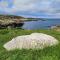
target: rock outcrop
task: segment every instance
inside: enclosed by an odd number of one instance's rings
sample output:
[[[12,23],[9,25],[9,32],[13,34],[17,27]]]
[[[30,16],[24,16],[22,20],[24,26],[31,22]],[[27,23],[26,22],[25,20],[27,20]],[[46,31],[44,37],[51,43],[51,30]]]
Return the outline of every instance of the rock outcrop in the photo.
[[[4,48],[9,51],[11,50],[18,49],[42,49],[49,46],[53,46],[58,44],[58,40],[51,36],[46,34],[40,33],[33,33],[29,35],[27,35],[19,36],[15,38],[14,38],[10,41],[5,44],[4,43]]]
[[[14,28],[20,26],[20,27],[24,24],[24,20],[25,18],[20,16],[8,15],[0,15],[0,28],[6,28],[10,26],[10,27]]]

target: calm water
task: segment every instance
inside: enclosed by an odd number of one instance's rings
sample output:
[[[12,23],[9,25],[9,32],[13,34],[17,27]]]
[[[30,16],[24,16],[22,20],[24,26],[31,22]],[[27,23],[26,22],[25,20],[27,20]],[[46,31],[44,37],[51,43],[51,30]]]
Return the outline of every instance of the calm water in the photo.
[[[48,19],[50,20],[41,21],[43,20],[33,21],[29,21],[23,23],[25,24],[21,27],[24,29],[29,29],[27,30],[34,29],[49,29],[51,26],[60,25],[60,19]]]

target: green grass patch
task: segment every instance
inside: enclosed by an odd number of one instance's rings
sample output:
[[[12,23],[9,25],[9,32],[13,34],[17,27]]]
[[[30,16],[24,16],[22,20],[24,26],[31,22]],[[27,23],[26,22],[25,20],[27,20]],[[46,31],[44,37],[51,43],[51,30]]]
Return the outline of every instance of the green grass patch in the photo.
[[[10,30],[12,29],[8,30],[9,29],[1,29],[0,32],[0,60],[60,60],[60,42],[57,46],[55,46],[46,48],[42,50],[38,49],[39,50],[31,50],[33,49],[28,50],[24,49],[20,50],[8,51],[6,51],[3,47],[4,44],[13,38],[17,36],[23,35],[27,35],[32,33],[35,32],[43,33],[48,34],[55,37],[58,41],[59,39],[59,43],[60,41],[60,32],[58,32],[54,30],[29,30],[15,29]]]

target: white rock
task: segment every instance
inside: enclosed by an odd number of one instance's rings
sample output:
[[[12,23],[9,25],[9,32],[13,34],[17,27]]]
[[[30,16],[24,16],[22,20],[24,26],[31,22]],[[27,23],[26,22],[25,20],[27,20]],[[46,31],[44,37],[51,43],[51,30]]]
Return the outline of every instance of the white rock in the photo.
[[[21,48],[26,49],[39,49],[37,48],[42,49],[49,46],[57,45],[58,44],[58,40],[57,40],[53,37],[49,35],[41,33],[33,33],[29,35],[27,35],[19,36],[15,38],[14,38],[10,41],[5,44],[4,43],[4,48],[6,48],[6,50],[11,51],[9,50],[19,49],[23,49]]]

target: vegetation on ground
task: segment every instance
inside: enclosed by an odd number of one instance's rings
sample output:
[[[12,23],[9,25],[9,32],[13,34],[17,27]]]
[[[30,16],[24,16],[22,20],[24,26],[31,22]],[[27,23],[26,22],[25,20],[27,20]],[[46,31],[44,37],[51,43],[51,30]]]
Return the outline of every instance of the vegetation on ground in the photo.
[[[29,30],[15,29],[10,30],[12,29],[1,29],[0,32],[0,60],[60,60],[60,43],[58,45],[51,47],[44,48],[43,50],[37,49],[39,50],[34,50],[30,49],[28,50],[24,49],[20,50],[8,51],[5,49],[4,49],[3,45],[7,42],[11,40],[13,38],[17,36],[23,35],[27,35],[32,33],[35,32],[43,33],[48,34],[54,37],[58,40],[59,40],[59,43],[60,41],[60,32],[59,31],[51,30]]]

